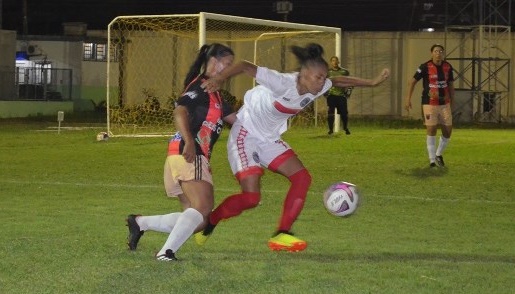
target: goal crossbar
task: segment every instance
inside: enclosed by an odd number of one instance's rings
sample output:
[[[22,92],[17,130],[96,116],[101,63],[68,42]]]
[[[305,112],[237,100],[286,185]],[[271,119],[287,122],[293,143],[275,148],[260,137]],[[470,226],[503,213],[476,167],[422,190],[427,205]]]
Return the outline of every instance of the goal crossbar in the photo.
[[[110,136],[151,136],[161,134],[170,134],[173,130],[173,110],[176,100],[182,91],[182,82],[192,61],[201,45],[217,42],[230,46],[238,59],[254,60],[257,64],[282,71],[292,70],[295,66],[294,58],[284,53],[292,45],[304,45],[308,43],[320,43],[328,54],[340,55],[341,45],[341,28],[258,19],[204,12],[195,14],[147,15],[119,16],[113,19],[108,26],[107,105],[107,128]],[[241,99],[245,91],[252,87],[253,83],[247,78],[237,76],[226,83],[225,90],[232,98]]]

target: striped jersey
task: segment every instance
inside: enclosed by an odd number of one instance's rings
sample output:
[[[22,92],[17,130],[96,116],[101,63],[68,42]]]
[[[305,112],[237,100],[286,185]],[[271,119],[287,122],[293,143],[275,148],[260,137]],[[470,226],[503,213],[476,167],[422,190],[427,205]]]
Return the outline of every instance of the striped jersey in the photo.
[[[206,80],[206,76],[200,76],[193,80],[178,100],[177,105],[186,106],[189,116],[189,127],[195,141],[196,151],[196,155],[204,155],[209,159],[214,145],[219,137],[223,127],[223,118],[233,112],[232,108],[227,102],[223,100],[219,92],[207,93],[199,86]],[[184,143],[180,132],[178,132],[170,138],[168,145],[168,155],[177,155],[182,154]]]
[[[413,78],[417,80],[423,79],[422,105],[444,105],[450,103],[449,86],[454,80],[453,69],[450,63],[443,61],[441,65],[436,65],[431,59],[429,61],[420,65],[413,77]]]

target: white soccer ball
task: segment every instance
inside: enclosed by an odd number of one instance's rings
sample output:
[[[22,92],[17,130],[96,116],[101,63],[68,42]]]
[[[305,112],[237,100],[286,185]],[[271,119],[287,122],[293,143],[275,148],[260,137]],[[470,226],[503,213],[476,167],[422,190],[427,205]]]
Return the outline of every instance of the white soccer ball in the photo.
[[[97,134],[96,139],[98,141],[107,141],[109,138],[109,136],[107,132],[101,132]]]
[[[342,217],[347,216],[351,214],[357,209],[359,202],[359,196],[356,185],[346,182],[339,182],[330,186],[325,192],[323,196],[323,201],[325,207],[329,213],[335,216]]]

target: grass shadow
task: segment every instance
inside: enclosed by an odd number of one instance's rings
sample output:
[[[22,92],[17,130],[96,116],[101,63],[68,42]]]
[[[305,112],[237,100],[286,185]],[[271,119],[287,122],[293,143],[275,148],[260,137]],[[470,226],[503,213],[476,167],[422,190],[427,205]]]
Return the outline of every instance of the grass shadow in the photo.
[[[400,175],[407,176],[409,176],[421,179],[429,178],[434,177],[440,177],[444,176],[449,172],[448,168],[435,167],[431,167],[427,166],[428,167],[420,167],[411,169],[406,171],[407,170],[396,170],[395,172]]]
[[[338,133],[329,134],[325,133],[321,134],[317,134],[312,136],[309,136],[309,138],[316,139],[338,139],[343,137],[342,134]]]

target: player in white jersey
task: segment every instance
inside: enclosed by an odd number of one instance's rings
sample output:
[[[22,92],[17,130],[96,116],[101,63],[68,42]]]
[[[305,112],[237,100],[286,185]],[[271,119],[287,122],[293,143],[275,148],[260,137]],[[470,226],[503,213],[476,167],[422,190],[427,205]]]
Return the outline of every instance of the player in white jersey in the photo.
[[[389,72],[386,68],[379,76],[372,80],[346,76],[333,80],[328,79],[328,63],[322,58],[323,48],[317,44],[310,44],[305,47],[292,46],[292,52],[297,58],[300,64],[300,72],[282,73],[244,61],[229,67],[203,84],[207,92],[218,90],[223,81],[232,76],[242,73],[255,77],[259,85],[246,92],[243,105],[238,112],[236,121],[232,126],[227,145],[229,161],[233,172],[240,184],[242,192],[228,197],[211,213],[208,224],[203,231],[195,234],[196,242],[203,245],[219,221],[241,214],[245,210],[256,207],[260,201],[260,179],[266,168],[287,178],[291,183],[284,202],[282,213],[276,233],[267,243],[271,250],[302,251],[308,246],[306,242],[293,236],[290,230],[301,211],[311,182],[311,176],[290,146],[281,139],[281,134],[286,131],[287,119],[299,112],[328,90],[334,84],[341,87],[350,86],[376,86],[388,77]]]

